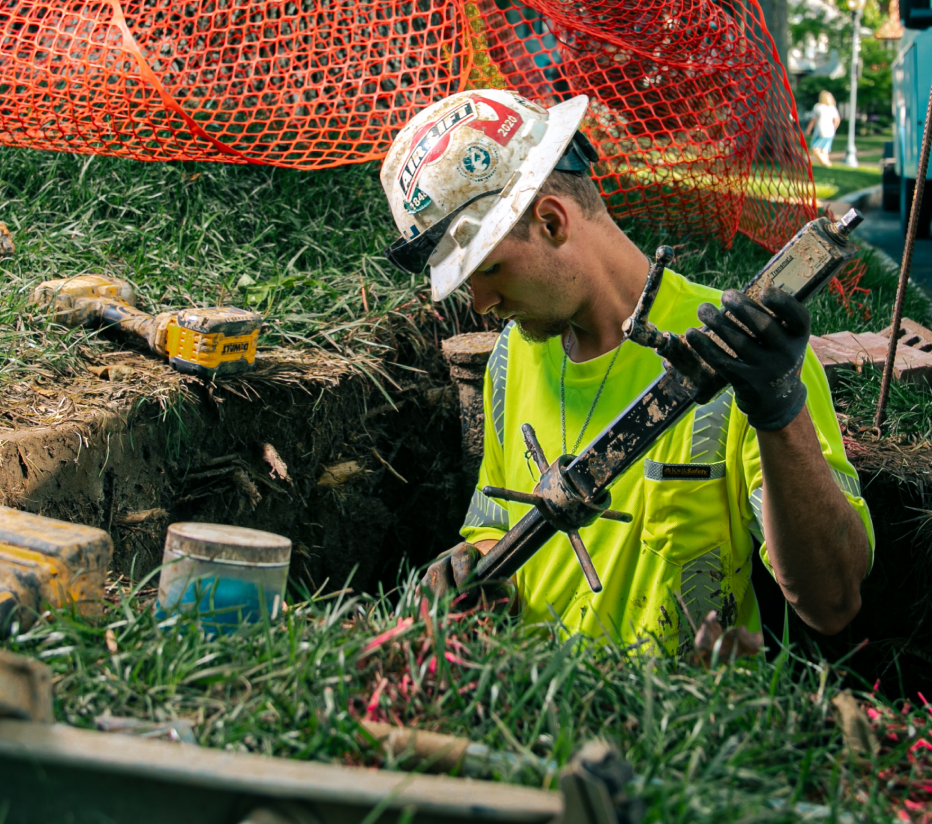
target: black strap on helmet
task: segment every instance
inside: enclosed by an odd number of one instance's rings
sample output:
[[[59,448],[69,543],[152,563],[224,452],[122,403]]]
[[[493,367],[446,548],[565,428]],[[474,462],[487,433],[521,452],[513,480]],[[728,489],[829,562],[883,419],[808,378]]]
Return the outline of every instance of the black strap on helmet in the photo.
[[[587,175],[592,164],[598,161],[598,153],[589,140],[581,131],[577,130],[568,146],[554,168],[555,171],[560,171],[578,175]]]

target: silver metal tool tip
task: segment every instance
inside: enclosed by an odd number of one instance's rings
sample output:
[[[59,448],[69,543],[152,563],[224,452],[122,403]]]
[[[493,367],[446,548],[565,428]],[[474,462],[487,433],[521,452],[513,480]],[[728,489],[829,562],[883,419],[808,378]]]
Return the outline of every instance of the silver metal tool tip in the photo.
[[[834,225],[835,229],[843,236],[847,236],[859,225],[863,222],[864,218],[862,214],[856,209],[852,208],[843,216],[836,221]]]

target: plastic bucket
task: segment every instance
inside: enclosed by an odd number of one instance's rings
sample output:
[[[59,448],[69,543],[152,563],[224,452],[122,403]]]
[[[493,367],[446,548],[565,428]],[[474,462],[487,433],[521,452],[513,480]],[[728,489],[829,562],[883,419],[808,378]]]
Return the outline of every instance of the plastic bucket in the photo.
[[[257,622],[264,612],[272,619],[278,616],[287,581],[291,550],[291,540],[278,535],[248,528],[193,522],[181,522],[168,527],[159,586],[158,609],[163,614],[194,610],[204,615],[204,623],[230,628],[244,622]]]

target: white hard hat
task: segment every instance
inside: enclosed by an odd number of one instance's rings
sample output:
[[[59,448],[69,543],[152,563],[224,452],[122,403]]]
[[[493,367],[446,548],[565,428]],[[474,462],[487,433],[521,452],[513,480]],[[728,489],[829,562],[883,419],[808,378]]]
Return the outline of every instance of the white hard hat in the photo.
[[[419,273],[429,263],[433,300],[442,300],[463,283],[518,221],[554,168],[585,174],[597,154],[577,128],[587,110],[588,98],[581,95],[546,109],[508,90],[488,90],[459,92],[420,111],[397,135],[381,168],[381,179],[396,225],[403,236],[385,251],[391,262],[408,272]]]

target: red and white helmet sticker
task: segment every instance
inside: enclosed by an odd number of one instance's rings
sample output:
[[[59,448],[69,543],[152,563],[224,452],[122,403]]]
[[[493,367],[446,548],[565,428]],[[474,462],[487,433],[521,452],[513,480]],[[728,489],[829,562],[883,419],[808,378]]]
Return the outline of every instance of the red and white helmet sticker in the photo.
[[[503,148],[520,129],[524,119],[518,112],[494,99],[477,94],[449,111],[441,119],[426,123],[415,133],[408,153],[398,175],[398,183],[403,193],[405,212],[415,215],[431,203],[431,197],[418,187],[418,180],[424,167],[438,160],[447,151],[453,131],[467,125]],[[497,165],[498,157],[493,147],[484,148],[477,144],[472,144],[456,166],[460,174],[476,182],[481,182],[489,178]]]
[[[491,120],[481,119],[475,119],[470,122],[470,128],[482,132],[488,137],[504,147],[518,131],[524,121],[518,112],[495,100],[478,95],[474,95],[472,99],[478,106],[490,108],[497,118]]]

